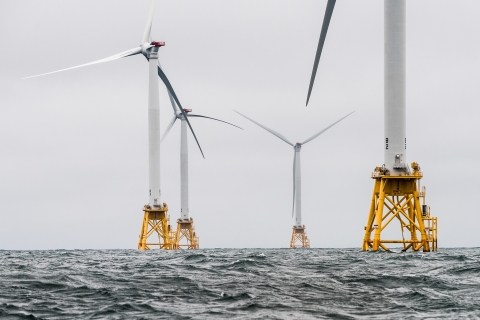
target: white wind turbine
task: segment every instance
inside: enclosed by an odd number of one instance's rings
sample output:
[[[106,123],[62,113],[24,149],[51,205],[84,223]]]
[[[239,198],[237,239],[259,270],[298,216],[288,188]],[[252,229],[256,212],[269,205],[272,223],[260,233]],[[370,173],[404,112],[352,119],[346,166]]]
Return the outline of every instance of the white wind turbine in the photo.
[[[189,220],[189,210],[188,187],[188,152],[187,133],[187,129],[186,118],[191,117],[196,117],[209,119],[222,122],[233,126],[243,130],[243,129],[235,125],[219,119],[191,113],[192,109],[184,109],[185,113],[180,112],[177,108],[174,100],[170,97],[174,115],[166,130],[161,139],[161,142],[166,138],[174,124],[178,118],[181,122],[181,129],[180,152],[180,161],[181,183],[181,215],[180,219],[184,221]]]
[[[162,70],[158,58],[158,52],[160,47],[166,44],[162,42],[151,41],[151,30],[154,12],[157,0],[153,0],[142,40],[142,44],[137,47],[109,57],[92,62],[73,67],[24,78],[25,79],[46,75],[87,66],[115,60],[139,54],[143,54],[148,61],[149,65],[148,125],[149,137],[149,203],[150,207],[163,208],[163,202],[161,201],[160,178],[160,119],[159,96],[159,85],[158,76],[161,78],[167,88],[170,99],[176,103],[180,109],[181,114],[185,116],[186,114],[179,101],[168,79]],[[192,128],[187,118],[185,119],[192,133],[203,156],[203,152]]]
[[[294,148],[293,175],[293,197],[292,218],[295,211],[295,227],[302,227],[301,214],[301,175],[300,156],[301,146],[309,142],[316,138],[330,128],[353,113],[354,111],[343,117],[314,135],[300,143],[298,142],[295,144],[291,142],[285,137],[279,133],[269,128],[236,111],[234,111],[242,116],[256,124],[274,135],[290,145]]]

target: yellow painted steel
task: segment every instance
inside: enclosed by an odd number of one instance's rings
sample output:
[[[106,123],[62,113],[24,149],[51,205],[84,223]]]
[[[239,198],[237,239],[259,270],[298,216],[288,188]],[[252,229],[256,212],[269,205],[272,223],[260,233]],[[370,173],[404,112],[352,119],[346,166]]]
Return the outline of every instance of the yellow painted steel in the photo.
[[[429,207],[425,206],[426,189],[424,188],[419,192],[420,180],[423,176],[419,164],[413,161],[412,166],[413,172],[407,173],[405,175],[391,176],[388,171],[383,167],[376,167],[371,176],[375,181],[365,233],[363,241],[362,250],[366,251],[370,250],[377,251],[381,248],[386,251],[390,251],[385,244],[390,243],[398,243],[403,244],[403,251],[411,250],[418,251],[423,248],[423,252],[437,251],[438,225],[438,221],[437,217],[431,217]],[[381,232],[394,220],[399,220],[402,237],[402,240],[387,240],[381,239]],[[409,233],[410,239],[405,239],[405,230]],[[423,208],[420,202],[421,197],[423,200]]]
[[[151,208],[148,204],[143,207],[144,215],[142,226],[139,238],[138,249],[143,250],[149,250],[152,248],[157,247],[164,250],[173,250],[172,239],[172,232],[170,229],[169,216],[167,215],[168,207],[166,203],[163,203],[163,209]],[[154,234],[158,237],[158,242],[147,242],[148,238]]]
[[[305,225],[304,225],[300,227],[294,226],[293,228],[291,240],[290,244],[290,248],[310,248],[310,241],[307,236],[306,233],[305,229]]]
[[[177,228],[174,234],[172,243],[173,249],[199,249],[199,237],[195,234],[194,222],[192,218],[189,220],[185,220],[177,219]]]

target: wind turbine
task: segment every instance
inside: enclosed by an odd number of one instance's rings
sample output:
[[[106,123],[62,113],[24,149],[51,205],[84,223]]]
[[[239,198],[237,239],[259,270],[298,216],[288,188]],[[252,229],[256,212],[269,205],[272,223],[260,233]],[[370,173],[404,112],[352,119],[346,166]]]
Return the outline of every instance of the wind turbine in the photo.
[[[198,249],[199,245],[198,238],[195,233],[193,224],[193,220],[189,215],[188,169],[188,153],[187,130],[187,126],[186,122],[188,117],[204,118],[225,123],[238,128],[243,129],[235,125],[225,121],[210,117],[197,114],[192,114],[192,109],[184,109],[184,114],[178,110],[174,100],[170,96],[171,104],[173,109],[174,115],[161,139],[161,143],[166,138],[178,118],[180,120],[181,126],[180,153],[181,199],[181,212],[180,219],[177,220],[177,228],[173,243],[176,250],[185,247],[188,249]],[[180,244],[184,238],[186,240],[186,244]]]
[[[186,115],[171,84],[162,69],[158,60],[159,47],[165,46],[164,42],[151,41],[151,30],[154,12],[157,0],[153,0],[142,39],[140,45],[132,49],[113,55],[109,57],[84,64],[72,67],[25,78],[24,79],[37,77],[96,64],[113,61],[118,59],[141,54],[147,59],[148,63],[149,76],[148,97],[148,121],[149,143],[149,200],[148,205],[144,206],[144,210],[145,214],[139,244],[139,249],[149,249],[145,239],[152,233],[147,229],[150,225],[152,231],[158,233],[159,235],[159,242],[151,245],[159,245],[160,248],[167,249],[171,249],[167,211],[168,208],[161,198],[160,177],[160,117],[159,94],[159,84],[158,77],[160,77],[167,88],[170,99],[176,102],[182,114]],[[203,152],[187,117],[185,117],[187,124],[190,129],[203,156]],[[164,239],[162,244],[160,238]]]
[[[301,177],[300,154],[301,149],[303,145],[313,140],[330,128],[353,113],[354,111],[343,117],[314,135],[300,143],[300,142],[295,143],[290,142],[286,137],[275,131],[236,111],[235,112],[266,130],[293,147],[294,149],[293,172],[293,195],[292,218],[295,211],[295,223],[293,230],[290,246],[292,248],[298,247],[296,244],[297,240],[301,242],[301,247],[306,248],[310,247],[308,238],[306,236],[305,227],[302,223],[301,216]]]
[[[420,167],[417,162],[412,163],[412,173],[406,161],[407,142],[406,135],[406,0],[384,0],[384,137],[385,141],[384,150],[384,162],[383,166],[375,168],[372,177],[375,181],[374,189],[362,247],[364,251],[371,249],[377,252],[380,248],[389,251],[385,244],[394,243],[400,243],[404,246],[403,251],[410,249],[417,252],[421,247],[424,251],[437,250],[437,217],[431,217],[426,205],[421,206],[419,198],[423,197],[425,202],[425,193],[420,191],[419,184],[423,175],[420,171]],[[336,1],[329,0],[327,6],[313,68],[307,99],[308,103],[319,61]],[[399,220],[402,232],[402,240],[381,240],[381,232],[395,217]],[[404,228],[410,233],[411,238],[406,240],[403,235]],[[372,241],[371,232],[375,233]],[[387,211],[384,215],[384,206]]]

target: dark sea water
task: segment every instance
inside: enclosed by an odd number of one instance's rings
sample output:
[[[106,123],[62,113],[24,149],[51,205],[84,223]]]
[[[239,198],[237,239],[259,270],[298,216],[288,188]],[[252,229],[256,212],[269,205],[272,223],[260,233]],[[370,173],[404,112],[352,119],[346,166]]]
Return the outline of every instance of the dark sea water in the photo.
[[[5,319],[268,319],[401,319],[480,318],[480,248],[466,249],[442,249],[436,253],[383,253],[362,252],[357,249],[213,249],[190,251],[85,250],[25,251],[0,251],[0,318]]]

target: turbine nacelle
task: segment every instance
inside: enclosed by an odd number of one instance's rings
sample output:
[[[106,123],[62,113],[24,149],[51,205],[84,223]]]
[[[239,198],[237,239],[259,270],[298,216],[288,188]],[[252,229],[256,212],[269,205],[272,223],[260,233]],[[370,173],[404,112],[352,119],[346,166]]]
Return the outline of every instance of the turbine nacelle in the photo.
[[[165,42],[159,42],[153,41],[149,44],[156,47],[160,47],[165,46]]]
[[[183,109],[185,114],[185,115],[181,112],[177,112],[175,116],[176,118],[181,120],[184,119],[187,114],[193,111],[191,110],[193,109]]]
[[[148,42],[143,44],[141,47],[141,52],[148,60],[152,53],[154,54],[158,54],[158,51],[160,47],[165,46],[165,42],[161,42],[153,41],[149,43]]]
[[[176,118],[180,119],[184,119],[185,118],[183,113],[178,111],[177,111],[175,115],[176,117]],[[192,109],[183,109],[185,113],[185,115],[186,115],[191,112],[192,112]]]
[[[177,119],[184,120],[189,120],[186,118],[203,118],[217,121],[225,123],[243,130],[243,128],[237,126],[231,123],[218,119],[206,116],[191,113],[193,109],[183,109],[183,113],[178,111],[175,102],[171,99],[173,111],[174,111],[174,115],[171,121],[163,135],[161,139],[161,143],[164,140],[170,131]]]

